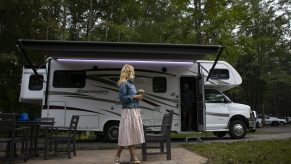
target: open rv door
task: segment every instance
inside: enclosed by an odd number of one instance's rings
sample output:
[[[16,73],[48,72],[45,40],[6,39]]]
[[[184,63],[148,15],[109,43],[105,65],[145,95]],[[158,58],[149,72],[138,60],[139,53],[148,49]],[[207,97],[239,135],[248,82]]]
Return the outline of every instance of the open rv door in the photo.
[[[195,100],[196,98],[197,117],[198,132],[199,131],[206,131],[206,127],[205,110],[204,92],[204,78],[203,74],[199,73],[196,79],[197,79],[196,84],[196,88],[197,88],[196,92],[198,92],[194,95],[196,95]]]

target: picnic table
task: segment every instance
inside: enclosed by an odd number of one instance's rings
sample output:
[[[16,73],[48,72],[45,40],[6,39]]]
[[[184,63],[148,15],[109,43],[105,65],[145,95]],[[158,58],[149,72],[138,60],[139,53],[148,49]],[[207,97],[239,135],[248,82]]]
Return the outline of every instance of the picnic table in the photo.
[[[29,140],[30,141],[29,148],[29,157],[38,156],[38,145],[39,129],[41,126],[44,131],[44,159],[47,159],[48,140],[48,130],[53,126],[55,122],[44,121],[40,120],[35,120],[37,121],[16,121],[16,125],[19,126],[30,127],[30,131]]]

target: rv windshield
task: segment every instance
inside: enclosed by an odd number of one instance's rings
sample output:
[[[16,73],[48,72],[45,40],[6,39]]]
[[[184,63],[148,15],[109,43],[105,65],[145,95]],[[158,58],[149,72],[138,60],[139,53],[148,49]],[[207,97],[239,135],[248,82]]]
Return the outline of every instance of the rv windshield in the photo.
[[[208,103],[224,103],[228,102],[227,103],[231,102],[231,101],[227,96],[220,92],[216,90],[212,89],[205,89],[205,102]]]

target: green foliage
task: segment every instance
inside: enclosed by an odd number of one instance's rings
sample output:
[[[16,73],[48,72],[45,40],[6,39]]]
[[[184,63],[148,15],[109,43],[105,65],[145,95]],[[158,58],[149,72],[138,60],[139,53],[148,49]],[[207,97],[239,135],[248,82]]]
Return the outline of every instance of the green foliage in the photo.
[[[272,72],[278,75],[277,78],[280,78],[285,76],[281,72],[289,67],[286,64],[286,61],[290,61],[290,47],[286,45],[290,42],[286,38],[288,35],[281,33],[284,31],[288,33],[287,27],[284,27],[288,21],[288,18],[285,14],[279,15],[275,4],[274,6],[274,1],[258,1],[252,1],[246,5],[246,10],[243,11],[242,18],[238,23],[241,28],[237,31],[237,40],[241,53],[238,57],[237,64],[236,66],[243,78],[242,93],[241,93],[243,101],[251,105],[253,109],[261,113],[269,113],[287,115],[286,111],[283,111],[283,108],[269,103],[272,99],[276,98],[277,95],[267,96],[273,93],[269,87],[270,83],[269,79]],[[288,95],[286,95],[283,101],[288,101],[287,99]],[[276,101],[276,104],[280,104],[281,102]],[[284,106],[285,110],[288,106]],[[286,89],[288,90],[288,84]],[[283,58],[284,62],[281,61]],[[291,82],[285,81],[289,83]]]
[[[287,140],[282,140],[260,141],[248,141],[228,143],[218,143],[198,144],[192,145],[194,144],[183,144],[182,146],[187,149],[194,152],[199,154],[209,159],[208,163],[267,163],[290,163],[291,159],[289,153],[287,153],[291,151],[291,139]]]
[[[74,40],[106,41],[115,42],[140,42],[163,43],[210,44],[220,44],[226,46],[221,59],[227,61],[236,67],[243,79],[243,84],[235,89],[228,92],[238,101],[251,105],[252,109],[260,113],[268,113],[290,115],[289,101],[290,97],[291,56],[290,54],[291,2],[287,0],[254,0],[250,1],[240,0],[233,1],[217,0],[146,0],[116,0],[112,1],[96,0],[43,0],[7,1],[1,0],[0,13],[0,71],[2,79],[0,83],[1,92],[0,107],[10,111],[29,108],[23,104],[16,103],[18,99],[22,65],[24,61],[16,50],[15,41],[20,38],[29,39]],[[41,64],[45,62],[45,58],[36,53],[31,56],[34,63]]]

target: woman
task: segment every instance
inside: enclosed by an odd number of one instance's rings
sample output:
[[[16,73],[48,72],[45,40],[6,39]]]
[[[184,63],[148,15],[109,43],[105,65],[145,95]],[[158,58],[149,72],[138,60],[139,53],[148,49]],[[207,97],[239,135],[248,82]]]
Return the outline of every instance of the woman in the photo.
[[[122,103],[121,118],[119,127],[118,146],[116,155],[114,159],[115,164],[119,164],[120,160],[120,155],[124,147],[127,146],[129,150],[131,157],[131,163],[140,163],[140,162],[135,155],[134,145],[144,143],[145,139],[144,140],[144,135],[142,122],[140,114],[139,104],[139,100],[143,99],[143,94],[137,95],[136,89],[133,83],[134,75],[134,67],[128,64],[125,64],[121,71],[120,78],[118,82],[119,88],[119,97]]]

